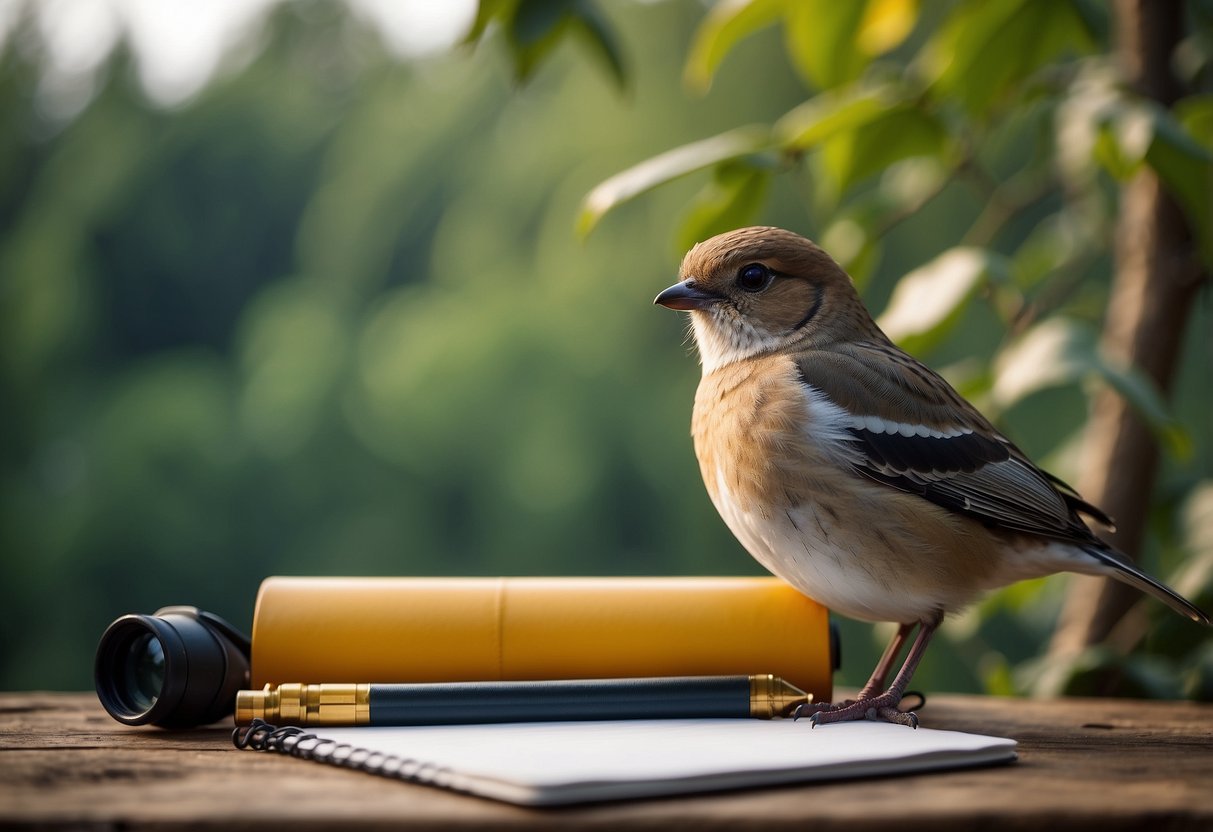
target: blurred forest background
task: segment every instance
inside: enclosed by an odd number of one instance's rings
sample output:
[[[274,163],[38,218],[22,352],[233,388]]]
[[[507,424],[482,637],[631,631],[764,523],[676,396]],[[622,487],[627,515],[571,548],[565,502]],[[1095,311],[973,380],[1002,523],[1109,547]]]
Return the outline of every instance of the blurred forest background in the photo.
[[[760,574],[714,513],[700,482],[687,427],[698,370],[680,316],[650,306],[690,242],[737,224],[781,224],[821,241],[849,269],[891,336],[951,379],[1032,456],[1063,478],[1083,484],[1083,429],[1099,396],[1126,397],[1163,449],[1157,483],[1132,483],[1148,513],[1141,562],[1208,607],[1213,599],[1213,318],[1207,285],[1192,293],[1170,395],[1097,346],[1112,280],[1121,188],[1149,168],[1179,205],[1206,275],[1213,249],[1213,3],[1189,2],[1171,65],[1185,92],[1161,105],[1134,95],[1118,74],[1110,8],[1082,0],[631,2],[539,0],[396,4],[442,11],[428,22],[371,0],[220,3],[7,0],[0,16],[0,688],[89,688],[95,640],[117,615],[191,603],[249,627],[258,581],[270,574],[433,575]],[[1135,636],[1066,657],[1061,671],[1043,659],[1071,579],[1059,577],[1012,587],[946,624],[915,680],[915,688],[1003,692],[1104,690],[1213,699],[1213,642],[1152,601]],[[888,635],[883,628],[843,621],[843,683],[861,684]],[[218,28],[191,22],[189,5],[227,14]]]

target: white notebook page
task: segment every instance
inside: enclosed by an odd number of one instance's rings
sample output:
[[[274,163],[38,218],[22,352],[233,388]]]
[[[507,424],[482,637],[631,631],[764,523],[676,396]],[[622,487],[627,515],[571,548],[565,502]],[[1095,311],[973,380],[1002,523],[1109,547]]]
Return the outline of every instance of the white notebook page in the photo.
[[[400,771],[435,785],[520,804],[550,805],[785,783],[903,773],[1014,760],[1015,741],[993,737],[865,721],[813,727],[807,720],[701,719],[406,727],[312,728],[319,737],[377,753],[374,767],[387,775]],[[407,761],[391,760],[382,765],[378,755],[391,755]],[[329,746],[317,748],[320,757],[334,750]]]

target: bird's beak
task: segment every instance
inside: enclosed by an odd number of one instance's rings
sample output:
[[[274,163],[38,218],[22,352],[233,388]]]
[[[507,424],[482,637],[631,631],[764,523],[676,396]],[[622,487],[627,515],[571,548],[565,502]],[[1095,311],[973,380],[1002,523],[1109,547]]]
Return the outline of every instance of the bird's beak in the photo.
[[[715,304],[721,300],[721,296],[698,289],[695,285],[693,279],[689,279],[663,290],[654,300],[655,304],[664,306],[670,309],[683,311],[700,310]]]

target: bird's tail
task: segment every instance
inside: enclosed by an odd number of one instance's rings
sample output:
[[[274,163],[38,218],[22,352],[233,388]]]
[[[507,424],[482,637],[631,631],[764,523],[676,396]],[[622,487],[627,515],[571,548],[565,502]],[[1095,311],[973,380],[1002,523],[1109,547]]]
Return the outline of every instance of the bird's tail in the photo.
[[[1208,626],[1213,624],[1208,614],[1169,587],[1138,569],[1128,558],[1113,549],[1107,549],[1084,545],[1083,550],[1106,566],[1111,567],[1111,576],[1140,590],[1158,599],[1179,613],[1194,621]]]

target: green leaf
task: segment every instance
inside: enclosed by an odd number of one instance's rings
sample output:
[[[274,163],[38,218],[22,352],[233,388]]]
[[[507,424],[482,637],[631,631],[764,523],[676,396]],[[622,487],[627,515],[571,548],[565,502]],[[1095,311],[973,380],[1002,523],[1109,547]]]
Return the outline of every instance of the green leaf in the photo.
[[[680,226],[676,239],[679,251],[689,250],[694,244],[723,232],[750,225],[762,205],[772,174],[770,167],[756,167],[743,160],[733,160],[718,165],[711,180],[694,199]]]
[[[618,39],[613,29],[596,4],[590,0],[574,0],[574,23],[592,51],[603,61],[617,87],[622,90],[627,88],[627,73]]]
[[[919,11],[919,0],[869,0],[862,20],[859,25],[855,41],[863,53],[872,56],[883,54],[897,47],[909,36],[917,22]]]
[[[1166,111],[1159,108],[1152,108],[1154,133],[1145,158],[1146,163],[1156,172],[1166,188],[1183,209],[1207,266],[1213,269],[1213,152],[1201,145]]]
[[[1213,94],[1205,94],[1188,97],[1177,102],[1172,109],[1175,117],[1189,135],[1207,149],[1213,151]]]
[[[741,39],[779,20],[783,16],[786,0],[723,0],[712,7],[694,34],[684,70],[684,82],[689,89],[702,94],[707,91],[722,60]]]
[[[1185,662],[1185,675],[1183,691],[1183,696],[1188,699],[1206,702],[1213,701],[1213,642],[1208,642],[1198,649]]]
[[[995,361],[995,382],[991,391],[991,400],[1003,410],[1034,393],[1054,387],[1077,383],[1087,374],[1093,365],[1095,337],[1091,330],[1065,318],[1055,317],[1046,320],[1026,332],[1001,351]]]
[[[874,86],[856,84],[822,93],[799,105],[779,119],[774,128],[778,143],[787,150],[803,150],[811,148],[840,132],[857,129],[878,119],[904,99],[904,94],[896,85],[886,83]]]
[[[917,156],[932,156],[944,160],[952,147],[948,132],[938,118],[931,113],[913,106],[902,106],[887,110],[852,130],[838,132],[822,142],[821,163],[836,198],[867,177],[886,169],[895,162]]]
[[[1107,103],[1099,114],[1099,124],[1092,154],[1109,173],[1121,180],[1127,180],[1145,164],[1155,171],[1168,191],[1185,212],[1206,263],[1213,267],[1213,150],[1201,143],[1174,114],[1152,101],[1121,98]],[[1186,117],[1200,130],[1204,116],[1200,101],[1187,104]]]
[[[1005,409],[1034,393],[1047,389],[1097,379],[1109,385],[1120,394],[1151,429],[1168,453],[1181,460],[1191,455],[1191,438],[1173,416],[1158,390],[1140,370],[1122,366],[1102,356],[1097,348],[1095,333],[1089,328],[1064,317],[1054,317],[1044,321],[1024,334],[1001,352],[995,362],[996,380],[991,393],[991,401],[1001,409]]]
[[[959,319],[965,305],[993,273],[1006,273],[1006,261],[1001,256],[980,248],[959,247],[951,249],[901,278],[894,289],[888,305],[878,320],[881,329],[907,351],[918,354],[929,349],[947,334]]]
[[[837,211],[832,212],[832,220],[820,235],[822,245],[846,269],[861,292],[879,264],[883,253],[882,233],[917,211],[938,194],[948,174],[947,169],[935,160],[921,157],[901,161],[883,171],[876,187],[859,192]]]
[[[570,13],[570,0],[518,0],[512,21],[512,34],[517,44],[525,48],[533,47],[550,37],[566,20]]]
[[[1056,107],[1056,147],[1055,158],[1059,172],[1073,190],[1082,191],[1092,188],[1096,171],[1107,157],[1109,148],[1105,147],[1097,151],[1096,143],[1114,141],[1115,133],[1103,129],[1125,103],[1125,95],[1119,84],[1119,77],[1107,61],[1090,61],[1079,67],[1074,78],[1067,86]]]
[[[1060,211],[1040,220],[1015,252],[1012,274],[1015,285],[1022,290],[1030,290],[1038,286],[1048,277],[1061,271],[1081,257],[1091,253],[1097,246],[1088,228],[1068,211]]]
[[[936,90],[941,97],[958,99],[972,113],[985,113],[1001,101],[1005,94],[1032,73],[1066,53],[1085,54],[1095,49],[1095,41],[1085,19],[1071,0],[970,0],[957,6],[924,50],[926,71],[935,81]]]
[[[588,235],[603,215],[618,205],[667,182],[721,163],[767,149],[770,144],[770,130],[761,125],[738,128],[716,136],[681,146],[649,159],[607,179],[595,187],[584,199],[577,220],[577,232],[582,237]]]
[[[1095,159],[1115,178],[1125,181],[1132,177],[1140,168],[1146,157],[1153,139],[1154,131],[1153,120],[1146,107],[1132,106],[1114,108],[1114,117],[1101,125],[1097,131],[1092,153]]]
[[[517,6],[518,0],[480,0],[477,6],[477,11],[471,28],[463,40],[463,44],[472,44],[477,42],[483,37],[489,26],[495,19],[508,24],[512,19]]]
[[[1213,480],[1206,479],[1194,487],[1183,508],[1182,516],[1183,544],[1186,556],[1182,565],[1169,582],[1177,590],[1193,600],[1203,596],[1213,597]]]
[[[500,18],[506,25],[508,43],[513,57],[516,80],[523,82],[530,78],[541,62],[546,59],[568,33],[573,32],[584,41],[591,52],[602,60],[616,85],[622,89],[626,87],[626,72],[616,36],[594,0],[501,0],[481,6],[469,39],[480,37],[492,18]]]
[[[713,6],[695,33],[684,72],[684,81],[690,89],[702,93],[709,88],[721,62],[740,40],[782,19],[785,43],[790,61],[807,84],[818,89],[827,89],[857,78],[873,56],[894,48],[908,36],[917,20],[917,0],[854,0],[850,3],[831,0],[724,0]]]
[[[559,43],[572,18],[569,0],[518,0],[508,27],[508,39],[514,59],[516,80],[523,82],[530,78],[539,64]]]
[[[1019,692],[1014,682],[1014,678],[1011,672],[1010,666],[1005,657],[1001,654],[991,651],[982,659],[981,672],[984,690],[987,695],[1008,697],[1017,695]]]
[[[1058,693],[1070,696],[1092,696],[1098,694],[1107,695],[1110,690],[1117,696],[1140,698],[1173,699],[1182,697],[1182,682],[1179,672],[1172,664],[1153,656],[1135,654],[1126,656],[1105,644],[1089,648],[1075,658],[1063,660],[1069,664]]]
[[[1172,457],[1181,461],[1190,459],[1193,452],[1192,438],[1172,414],[1157,388],[1147,376],[1135,367],[1124,367],[1102,358],[1097,353],[1094,368],[1104,381],[1121,395],[1147,424],[1161,444]]]
[[[854,211],[849,211],[829,225],[820,235],[821,244],[843,267],[851,277],[857,289],[862,291],[879,262],[883,249],[880,239],[869,232],[871,224],[863,221],[862,216]]]
[[[857,48],[859,31],[868,3],[864,0],[841,2],[837,0],[791,0],[787,5],[785,23],[785,42],[791,61],[807,84],[818,89],[827,89],[857,78],[869,62],[869,56]]]

